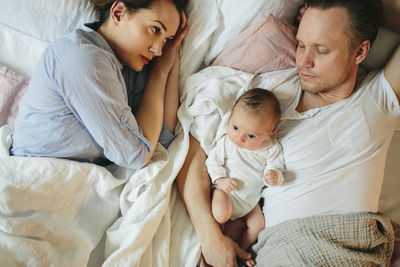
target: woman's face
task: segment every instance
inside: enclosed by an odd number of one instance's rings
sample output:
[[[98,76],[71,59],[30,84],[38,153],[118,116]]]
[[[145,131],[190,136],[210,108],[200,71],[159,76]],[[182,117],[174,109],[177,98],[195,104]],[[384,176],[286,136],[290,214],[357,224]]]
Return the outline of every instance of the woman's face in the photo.
[[[141,71],[144,65],[156,56],[161,56],[163,48],[167,41],[173,38],[179,26],[180,20],[180,15],[172,1],[168,0],[155,0],[149,9],[141,9],[134,13],[130,13],[124,4],[120,2],[115,3],[112,9],[108,23],[113,23],[114,31],[112,40],[110,44],[113,50],[117,55],[122,64],[126,65],[137,71]]]

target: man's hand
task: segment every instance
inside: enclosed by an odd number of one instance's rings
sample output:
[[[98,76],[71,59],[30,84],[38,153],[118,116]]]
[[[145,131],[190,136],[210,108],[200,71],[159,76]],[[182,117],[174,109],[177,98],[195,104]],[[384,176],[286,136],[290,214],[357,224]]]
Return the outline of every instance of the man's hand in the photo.
[[[205,261],[210,265],[216,267],[238,267],[236,257],[239,257],[240,259],[247,260],[251,259],[251,254],[246,252],[240,248],[238,244],[232,241],[229,237],[222,235],[216,237],[216,239],[211,240],[204,246],[202,246],[202,251]]]
[[[214,183],[218,185],[220,188],[220,189],[229,194],[232,190],[233,190],[238,186],[238,182],[237,179],[228,177],[221,177],[223,178],[218,178]]]

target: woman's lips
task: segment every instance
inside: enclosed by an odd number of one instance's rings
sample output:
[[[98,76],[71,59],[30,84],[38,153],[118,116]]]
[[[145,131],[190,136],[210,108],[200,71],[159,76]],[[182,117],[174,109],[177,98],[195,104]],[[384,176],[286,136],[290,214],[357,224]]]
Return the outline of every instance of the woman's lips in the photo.
[[[144,64],[149,64],[147,63],[151,60],[143,56],[141,56],[141,57],[144,62]]]

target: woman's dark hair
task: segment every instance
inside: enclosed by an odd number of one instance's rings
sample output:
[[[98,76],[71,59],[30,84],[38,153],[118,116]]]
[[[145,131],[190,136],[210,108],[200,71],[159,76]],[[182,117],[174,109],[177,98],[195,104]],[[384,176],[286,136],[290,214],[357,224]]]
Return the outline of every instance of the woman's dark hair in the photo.
[[[238,98],[235,104],[235,107],[239,102],[245,107],[247,111],[250,111],[256,113],[264,112],[274,117],[277,124],[280,118],[281,112],[279,102],[276,97],[272,92],[265,89],[258,88],[254,88],[247,91]]]
[[[371,46],[377,35],[380,24],[381,25],[383,17],[382,12],[382,4],[381,0],[310,0],[306,0],[307,7],[316,8],[324,10],[334,7],[341,7],[345,8],[348,12],[350,19],[350,24],[351,42],[350,44],[352,49],[353,49],[364,41],[369,39]]]
[[[91,0],[94,5],[98,8],[100,12],[100,16],[99,21],[100,25],[104,23],[108,19],[110,12],[111,7],[115,1],[116,0]],[[153,3],[156,0],[122,0],[118,1],[121,2],[125,4],[129,11],[133,13],[141,9],[145,9],[150,8]],[[186,10],[185,9],[187,4],[187,0],[168,0],[170,1],[174,4],[178,11],[178,12]]]

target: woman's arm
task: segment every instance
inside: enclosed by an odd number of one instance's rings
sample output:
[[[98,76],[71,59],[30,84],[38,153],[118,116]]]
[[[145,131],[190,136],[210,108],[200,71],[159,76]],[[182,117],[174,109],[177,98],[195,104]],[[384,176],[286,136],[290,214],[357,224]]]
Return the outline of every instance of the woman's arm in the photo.
[[[164,96],[168,74],[169,70],[158,67],[156,63],[156,67],[152,67],[144,93],[139,107],[135,117],[143,132],[143,134],[146,138],[152,145],[152,149],[149,153],[145,164],[147,164],[151,158],[155,150],[162,127],[164,107]]]
[[[162,125],[164,118],[164,100],[168,77],[172,72],[174,76],[177,70],[174,71],[174,64],[179,54],[179,49],[182,42],[188,31],[188,27],[186,24],[186,17],[182,11],[181,20],[181,26],[173,40],[169,42],[163,50],[162,56],[155,59],[153,63],[146,87],[140,105],[136,114],[136,119],[142,130],[144,135],[149,141],[153,147],[149,154],[145,164],[147,164],[151,158],[155,150],[162,127]]]
[[[251,255],[243,250],[234,242],[229,238],[223,235],[220,230],[218,223],[214,219],[211,212],[210,197],[210,180],[205,165],[206,156],[199,143],[196,139],[190,136],[190,144],[189,151],[183,166],[177,177],[177,181],[178,189],[188,212],[201,245],[201,249],[204,257],[207,263],[213,266],[229,266],[237,266],[236,257],[246,259],[250,259]]]
[[[170,132],[174,133],[175,128],[177,120],[177,112],[179,105],[179,67],[180,59],[178,55],[175,60],[174,64],[168,77],[165,94],[164,103],[164,122],[167,126]]]
[[[177,112],[179,105],[179,67],[180,63],[179,52],[176,57],[167,81],[166,88],[164,103],[164,122],[167,126],[170,132],[174,133],[175,128],[177,120]],[[180,34],[184,33],[184,37],[187,33],[188,27],[186,24],[187,20],[184,12],[181,12],[181,21],[178,33]]]

